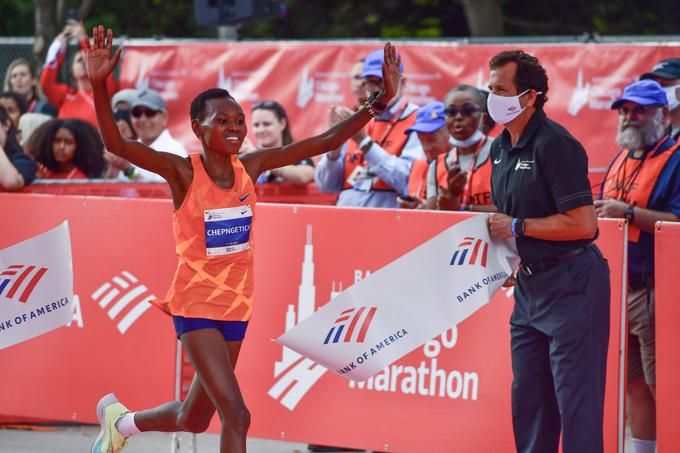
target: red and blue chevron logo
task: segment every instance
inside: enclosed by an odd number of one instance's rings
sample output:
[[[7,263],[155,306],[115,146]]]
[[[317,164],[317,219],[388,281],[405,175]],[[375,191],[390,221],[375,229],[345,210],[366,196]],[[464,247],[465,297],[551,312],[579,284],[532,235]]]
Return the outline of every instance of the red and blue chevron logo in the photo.
[[[465,237],[453,254],[450,265],[480,265],[485,268],[487,267],[488,244],[487,242],[481,239],[470,237]]]
[[[377,307],[367,307],[357,307],[345,310],[341,312],[330,329],[324,341],[324,344],[341,342],[348,343],[350,342],[363,343],[369,328],[377,311]]]
[[[22,303],[26,303],[34,289],[46,273],[48,269],[43,267],[32,265],[10,265],[0,273],[0,295],[10,299],[16,299]]]

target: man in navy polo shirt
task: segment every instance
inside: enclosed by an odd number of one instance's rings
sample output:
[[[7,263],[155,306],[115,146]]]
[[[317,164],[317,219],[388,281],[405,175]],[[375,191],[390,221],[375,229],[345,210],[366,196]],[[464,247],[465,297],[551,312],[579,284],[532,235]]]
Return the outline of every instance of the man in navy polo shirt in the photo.
[[[654,80],[642,80],[626,87],[622,98],[615,101],[611,108],[618,111],[619,121],[617,144],[622,148],[610,167],[602,186],[600,197],[595,203],[599,217],[624,218],[629,220],[628,241],[628,366],[627,403],[635,453],[653,453],[655,449],[655,346],[654,323],[654,228],[656,221],[678,221],[680,216],[680,155],[677,151],[678,145],[667,133],[666,126],[669,114],[667,97],[662,87]]]
[[[511,319],[511,349],[513,373],[512,408],[516,448],[520,452],[550,453],[558,451],[561,430],[564,453],[603,452],[603,416],[607,351],[609,335],[610,282],[608,265],[593,242],[597,234],[597,219],[588,177],[587,156],[582,146],[562,127],[546,117],[542,107],[547,100],[548,82],[546,72],[535,57],[517,50],[501,52],[490,60],[490,93],[487,103],[489,113],[496,122],[505,126],[505,130],[492,144],[492,199],[500,213],[490,215],[489,229],[493,238],[515,237],[521,261],[515,293],[515,304]]]

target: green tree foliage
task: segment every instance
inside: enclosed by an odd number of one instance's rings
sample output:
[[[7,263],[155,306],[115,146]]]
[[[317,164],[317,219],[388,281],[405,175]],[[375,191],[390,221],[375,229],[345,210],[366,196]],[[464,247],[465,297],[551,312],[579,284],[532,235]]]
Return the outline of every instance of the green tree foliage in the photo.
[[[376,2],[361,0],[284,0],[287,12],[284,17],[246,21],[239,25],[239,35],[246,39],[315,39],[381,37],[428,38],[463,37],[470,34],[461,2],[453,0],[383,0]],[[502,8],[506,35],[515,36],[550,35],[578,35],[584,32],[594,32],[604,35],[680,34],[680,9],[676,0],[543,0],[498,0]],[[85,21],[88,26],[103,23],[114,28],[117,34],[133,37],[216,37],[215,27],[197,27],[194,17],[194,2],[190,0],[119,0],[114,2],[96,2],[90,15]],[[0,22],[0,36],[32,36],[34,32],[34,3],[27,0],[0,0],[0,9],[3,18]],[[77,0],[65,0],[71,6],[77,6]]]

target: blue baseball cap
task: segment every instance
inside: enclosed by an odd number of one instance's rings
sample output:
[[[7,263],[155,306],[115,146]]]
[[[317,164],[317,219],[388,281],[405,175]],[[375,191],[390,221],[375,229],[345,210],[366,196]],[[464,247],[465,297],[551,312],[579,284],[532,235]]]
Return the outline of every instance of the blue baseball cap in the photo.
[[[366,57],[364,61],[364,67],[361,76],[363,78],[371,76],[377,77],[382,79],[382,64],[384,61],[384,49],[380,49],[370,52]],[[403,62],[399,69],[400,74],[403,73]]]
[[[645,106],[657,105],[662,106],[667,106],[668,102],[667,97],[665,92],[659,83],[650,79],[645,79],[633,83],[624,88],[623,96],[612,103],[611,109],[617,109],[626,101]]]
[[[445,107],[443,103],[438,101],[433,101],[419,108],[416,113],[416,122],[404,132],[408,134],[411,132],[431,133],[436,131],[446,125],[445,116]]]

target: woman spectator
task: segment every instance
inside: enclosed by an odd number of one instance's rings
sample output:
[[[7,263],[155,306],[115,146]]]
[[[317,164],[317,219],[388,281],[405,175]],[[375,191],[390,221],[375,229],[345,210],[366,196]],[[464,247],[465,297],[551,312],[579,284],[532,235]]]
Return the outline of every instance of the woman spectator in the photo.
[[[70,20],[60,34],[55,38],[48,51],[46,63],[40,78],[40,83],[48,99],[58,110],[58,118],[75,118],[83,120],[97,127],[92,90],[87,74],[83,52],[78,50],[73,56],[70,66],[70,75],[76,87],[58,82],[58,76],[71,38],[75,38],[80,43],[86,36],[83,23],[78,21]],[[110,94],[116,92],[116,84],[112,77],[108,78],[107,83]]]
[[[3,91],[13,91],[23,96],[27,104],[27,112],[36,113],[41,113],[53,116],[57,116],[57,111],[46,99],[42,91],[38,82],[36,70],[34,66],[27,60],[23,58],[19,58],[12,61],[6,70]]]
[[[445,117],[453,147],[449,152],[438,156],[430,165],[427,181],[427,207],[443,210],[463,210],[487,212],[495,212],[496,209],[491,200],[491,164],[490,153],[492,139],[483,132],[485,112],[485,96],[482,90],[472,86],[461,84],[450,90],[445,97]]]
[[[97,129],[86,122],[76,119],[56,119],[43,124],[31,137],[28,147],[35,153],[35,157],[38,164],[38,177],[46,179],[74,179],[101,178],[106,166],[103,152],[104,146]]]
[[[16,131],[8,114],[5,108],[0,106],[0,191],[11,191],[20,189],[25,185],[31,183],[35,177],[36,169],[36,163],[25,154],[16,139]]]
[[[15,128],[18,128],[18,125],[20,116],[27,112],[27,105],[25,99],[18,93],[10,91],[0,93],[0,106],[4,107],[9,115]]]
[[[293,142],[289,121],[285,110],[277,101],[267,100],[253,105],[252,120],[254,135],[257,148],[280,147]],[[299,184],[306,184],[314,180],[314,168],[312,159],[306,159],[296,164],[272,170],[264,174],[258,179],[258,183],[269,182],[289,182]]]

